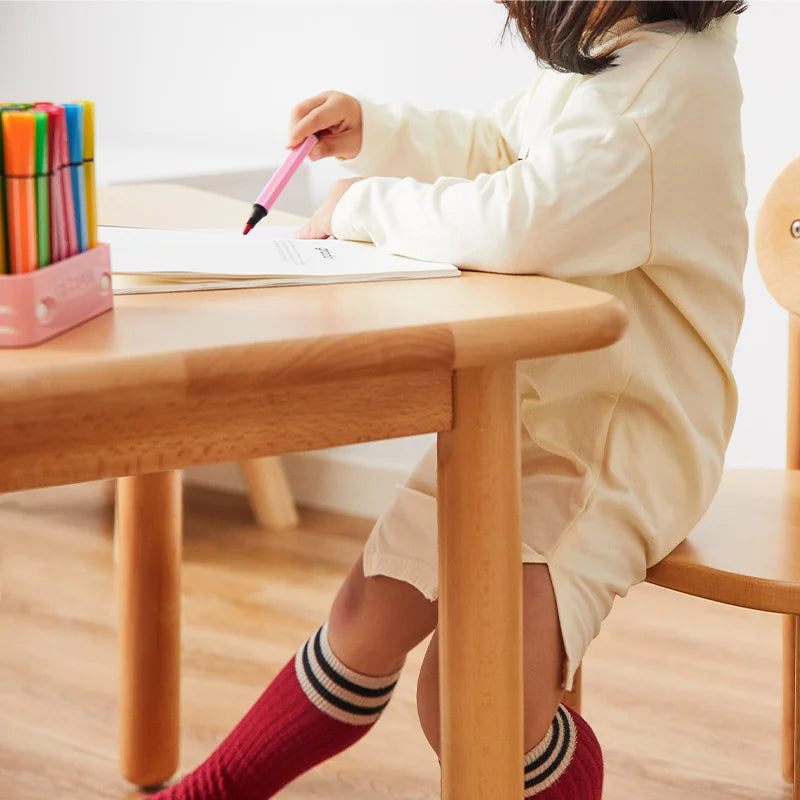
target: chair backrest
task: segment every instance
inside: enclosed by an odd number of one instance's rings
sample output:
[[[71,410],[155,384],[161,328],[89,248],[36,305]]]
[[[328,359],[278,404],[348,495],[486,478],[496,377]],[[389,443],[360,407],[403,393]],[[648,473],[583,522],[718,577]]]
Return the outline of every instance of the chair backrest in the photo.
[[[756,229],[756,253],[760,271],[766,286],[777,302],[789,312],[789,370],[787,420],[787,469],[800,469],[800,157],[789,164],[774,181],[760,209]]]

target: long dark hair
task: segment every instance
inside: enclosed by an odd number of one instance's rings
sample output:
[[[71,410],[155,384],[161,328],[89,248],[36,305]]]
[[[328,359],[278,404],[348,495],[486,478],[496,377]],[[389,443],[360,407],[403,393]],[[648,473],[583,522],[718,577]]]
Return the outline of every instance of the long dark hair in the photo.
[[[548,65],[560,71],[587,74],[596,73],[614,64],[614,52],[591,52],[593,47],[620,20],[635,13],[640,23],[650,23],[668,20],[683,22],[689,30],[701,31],[716,19],[730,13],[741,13],[746,7],[744,0],[730,0],[706,2],[699,0],[650,0],[632,3],[609,0],[504,0],[508,13],[506,31],[515,26],[540,63]]]

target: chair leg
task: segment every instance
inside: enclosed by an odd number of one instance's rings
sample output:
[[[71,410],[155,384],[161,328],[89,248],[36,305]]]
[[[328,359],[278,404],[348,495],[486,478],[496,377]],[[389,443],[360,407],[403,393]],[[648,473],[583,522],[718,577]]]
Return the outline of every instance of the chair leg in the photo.
[[[793,678],[794,700],[793,743],[793,800],[800,800],[800,770],[798,766],[800,762],[800,616],[792,617],[794,625],[794,674]]]
[[[789,615],[784,615],[782,619],[783,625],[782,711],[781,726],[781,772],[784,780],[789,783],[793,783],[794,775],[795,717],[795,660],[796,656],[795,635],[796,617]]]
[[[279,457],[263,457],[240,462],[240,468],[247,487],[251,506],[259,527],[268,530],[282,530],[297,527],[299,521],[295,505],[281,461]]]
[[[575,712],[581,714],[582,692],[582,665],[580,665],[576,671],[573,682],[573,687],[570,691],[565,691],[562,700],[562,702]]]
[[[119,700],[120,766],[123,776],[135,785],[149,787],[161,784],[173,775],[178,765],[179,747],[180,636],[181,486],[181,472],[175,471],[119,479],[117,493],[117,517],[120,696]]]

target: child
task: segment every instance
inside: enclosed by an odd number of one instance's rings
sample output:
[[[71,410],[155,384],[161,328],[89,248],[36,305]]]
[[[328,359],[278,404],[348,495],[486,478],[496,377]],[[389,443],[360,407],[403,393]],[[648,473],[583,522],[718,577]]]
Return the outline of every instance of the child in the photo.
[[[289,145],[321,131],[312,159],[335,155],[361,174],[379,176],[340,182],[300,235],[371,241],[394,253],[487,271],[546,275],[610,292],[625,302],[631,320],[625,340],[601,351],[523,362],[518,369],[521,419],[525,706],[525,798],[599,800],[602,790],[602,755],[588,723],[559,702],[612,603],[683,539],[706,510],[717,487],[738,401],[730,365],[743,314],[742,276],[747,246],[739,84],[734,58],[736,18],[741,2],[664,2],[505,2],[510,18],[545,69],[529,89],[499,106],[492,115],[381,106],[330,91],[302,103],[293,112]],[[205,763],[157,800],[264,800],[305,770],[356,742],[370,729],[388,702],[407,651],[434,632],[419,678],[418,702],[421,725],[435,751],[439,745],[435,453],[430,452],[375,525],[364,552],[334,601],[329,620],[296,654],[237,727]]]

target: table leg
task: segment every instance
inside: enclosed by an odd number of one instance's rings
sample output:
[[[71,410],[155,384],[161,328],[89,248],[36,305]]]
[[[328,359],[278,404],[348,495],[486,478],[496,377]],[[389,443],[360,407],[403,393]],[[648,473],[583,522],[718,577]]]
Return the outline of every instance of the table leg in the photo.
[[[519,524],[519,479],[518,406],[514,363],[456,371],[453,381],[454,430],[438,434],[439,565],[440,589],[439,615],[442,737],[442,799],[447,800],[521,800],[523,793],[522,575]]]
[[[800,737],[799,733],[800,721],[800,686],[798,686],[800,675],[800,616],[794,616],[795,628],[795,640],[794,679],[795,677],[794,694],[794,699],[795,703],[793,731],[794,732],[793,755],[792,796],[793,800],[800,800],[800,770],[797,765],[800,764]]]
[[[296,508],[280,457],[263,457],[241,462],[240,467],[247,486],[251,506],[258,525],[263,529],[278,531],[297,527],[299,521]]]
[[[170,778],[178,767],[179,747],[180,636],[180,578],[182,510],[180,471],[173,471],[118,479],[118,583],[120,666],[120,690],[119,711],[121,772],[126,779],[139,786],[156,786]]]
[[[781,767],[783,779],[792,784],[794,780],[794,758],[796,742],[795,729],[795,706],[796,702],[795,691],[797,677],[795,662],[797,655],[796,636],[797,618],[792,615],[784,615],[782,619],[783,627],[783,639],[782,662],[783,671],[782,690],[782,754]]]

